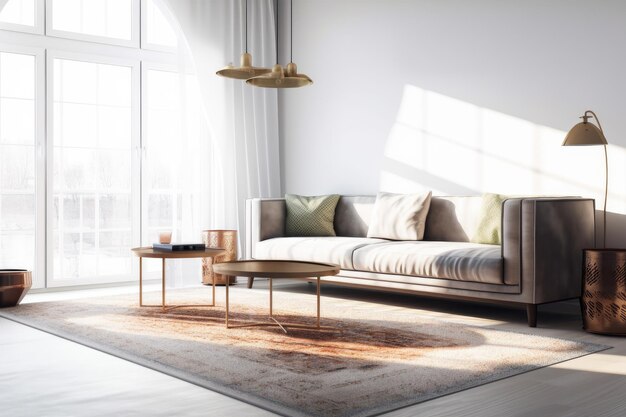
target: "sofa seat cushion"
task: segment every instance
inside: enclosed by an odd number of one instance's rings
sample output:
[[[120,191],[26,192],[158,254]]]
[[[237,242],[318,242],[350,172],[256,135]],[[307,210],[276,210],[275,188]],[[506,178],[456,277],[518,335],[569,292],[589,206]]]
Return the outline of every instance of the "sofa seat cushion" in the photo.
[[[364,246],[376,243],[387,242],[382,239],[347,237],[281,237],[265,240],[257,243],[255,250],[255,259],[296,260],[327,263],[339,265],[343,269],[353,269],[352,257],[355,250]]]
[[[366,246],[356,249],[353,256],[354,270],[401,275],[410,275],[466,281],[499,284],[503,284],[503,262],[500,246],[462,242],[419,241],[415,242],[392,242]]]

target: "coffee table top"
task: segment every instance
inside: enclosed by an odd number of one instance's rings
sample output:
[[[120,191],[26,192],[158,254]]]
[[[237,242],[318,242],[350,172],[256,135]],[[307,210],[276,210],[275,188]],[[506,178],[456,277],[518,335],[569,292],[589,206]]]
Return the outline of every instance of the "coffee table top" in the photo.
[[[339,265],[321,263],[297,261],[277,260],[244,260],[231,262],[219,263],[213,265],[213,269],[215,273],[232,276],[237,276],[267,278],[303,278],[327,276],[335,275],[339,273],[340,269]]]
[[[226,251],[220,248],[206,248],[202,250],[186,251],[171,251],[155,250],[151,247],[139,247],[137,248],[132,248],[131,250],[133,254],[139,257],[154,258],[197,258],[214,257],[224,253]]]

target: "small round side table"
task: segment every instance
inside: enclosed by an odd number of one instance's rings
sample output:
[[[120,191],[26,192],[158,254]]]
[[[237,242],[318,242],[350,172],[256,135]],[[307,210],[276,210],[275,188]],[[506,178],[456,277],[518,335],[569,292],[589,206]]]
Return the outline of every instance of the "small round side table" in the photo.
[[[581,303],[584,330],[593,333],[626,336],[626,249],[585,249],[583,259],[583,283]]]

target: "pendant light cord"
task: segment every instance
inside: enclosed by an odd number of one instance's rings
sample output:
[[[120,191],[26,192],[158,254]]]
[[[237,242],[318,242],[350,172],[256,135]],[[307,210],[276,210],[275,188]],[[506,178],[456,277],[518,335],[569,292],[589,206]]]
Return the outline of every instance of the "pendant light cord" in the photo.
[[[279,35],[278,16],[279,15],[278,10],[279,4],[279,0],[276,0],[276,18],[275,16],[276,22],[276,37],[275,35],[276,41],[276,64],[280,63],[279,62],[278,55]]]
[[[245,52],[248,53],[248,39],[247,35],[248,21],[248,0],[245,0]]]
[[[293,62],[293,0],[290,0],[290,62]]]

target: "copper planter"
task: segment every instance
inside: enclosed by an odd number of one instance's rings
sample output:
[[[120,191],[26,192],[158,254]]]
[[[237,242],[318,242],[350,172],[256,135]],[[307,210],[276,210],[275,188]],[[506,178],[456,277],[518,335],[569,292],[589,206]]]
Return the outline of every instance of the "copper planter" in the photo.
[[[19,304],[32,285],[32,274],[30,271],[18,269],[0,269],[0,307],[11,307]]]
[[[581,304],[583,320],[583,326],[585,330],[594,333],[617,335],[626,335],[626,249],[590,249],[584,251],[584,272]]]
[[[236,277],[228,277],[213,272],[213,263],[227,262],[237,260],[237,230],[207,230],[202,232],[203,243],[209,248],[221,248],[225,250],[225,254],[210,258],[203,258],[202,263],[203,275],[202,283],[206,285],[211,285],[215,279],[216,285],[226,285],[226,279],[229,279],[229,285],[236,283]]]

